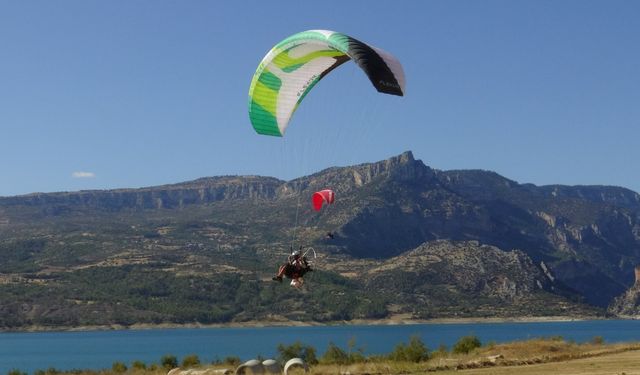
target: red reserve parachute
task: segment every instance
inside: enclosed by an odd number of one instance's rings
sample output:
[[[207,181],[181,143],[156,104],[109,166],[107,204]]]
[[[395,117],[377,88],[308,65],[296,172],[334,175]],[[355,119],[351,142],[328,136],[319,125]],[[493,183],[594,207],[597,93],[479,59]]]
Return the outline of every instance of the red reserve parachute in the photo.
[[[334,204],[335,195],[333,191],[329,189],[325,189],[314,193],[312,196],[312,201],[313,207],[316,211],[320,211],[324,204]]]

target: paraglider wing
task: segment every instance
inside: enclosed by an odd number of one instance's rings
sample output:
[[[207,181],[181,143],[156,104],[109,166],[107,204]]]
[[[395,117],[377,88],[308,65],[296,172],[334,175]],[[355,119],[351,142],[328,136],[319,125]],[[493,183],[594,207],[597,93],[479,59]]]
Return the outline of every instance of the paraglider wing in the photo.
[[[333,204],[335,197],[335,195],[333,191],[329,189],[325,189],[314,193],[312,196],[312,201],[313,207],[316,211],[320,211],[324,203],[325,204]]]
[[[362,69],[377,90],[382,93],[403,96],[405,89],[404,71],[398,60],[389,53],[366,44],[344,34],[325,30],[311,30],[295,34],[285,39],[272,48],[260,63],[253,77],[249,92],[249,113],[251,122],[256,132],[263,135],[283,136],[291,117],[300,103],[317,82],[335,68],[351,59]]]

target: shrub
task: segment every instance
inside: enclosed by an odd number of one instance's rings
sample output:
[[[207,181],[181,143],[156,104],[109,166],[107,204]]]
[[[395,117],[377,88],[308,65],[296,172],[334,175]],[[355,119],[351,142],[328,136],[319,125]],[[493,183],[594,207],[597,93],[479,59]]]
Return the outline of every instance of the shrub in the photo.
[[[181,367],[183,368],[187,368],[196,366],[200,365],[200,361],[198,356],[194,354],[186,356],[182,359],[182,363]]]
[[[356,341],[355,337],[352,337],[348,342],[348,357],[349,363],[361,363],[366,361],[367,360],[364,354],[364,349],[362,348],[357,348],[356,350]]]
[[[429,359],[429,354],[428,349],[422,341],[418,336],[412,336],[410,339],[408,344],[400,343],[395,347],[393,352],[389,355],[389,359],[394,361],[411,362],[418,362],[425,361]]]
[[[477,348],[481,347],[481,342],[477,336],[469,335],[471,336],[465,336],[460,339],[456,343],[453,348],[453,353],[458,354],[467,354],[473,350]]]
[[[8,372],[8,375],[27,375],[27,373],[25,372],[23,372],[18,369],[13,369]]]
[[[178,362],[176,356],[168,354],[161,357],[161,363],[162,367],[169,370],[178,367]]]
[[[399,343],[389,355],[389,360],[394,361],[406,361],[405,344],[403,343]]]
[[[362,363],[367,361],[367,356],[366,358],[362,351],[358,351],[349,354],[349,362],[352,363]]]
[[[594,336],[592,339],[592,344],[599,345],[605,344],[604,343],[605,341],[603,337],[601,336]]]
[[[297,340],[296,342],[288,346],[281,344],[278,345],[277,349],[279,353],[279,358],[282,363],[287,361],[292,358],[300,358],[310,365],[314,365],[318,363],[316,355],[316,350],[311,346],[303,344]]]
[[[327,364],[338,364],[343,365],[349,363],[349,357],[346,352],[331,342],[330,342],[326,351],[322,357],[321,356],[320,362]]]
[[[406,353],[408,361],[413,362],[418,362],[425,361],[429,359],[429,354],[428,349],[421,339],[417,336],[412,336],[409,341],[409,343],[406,348]]]
[[[144,362],[137,360],[132,363],[132,368],[136,370],[146,370],[146,365]]]
[[[114,362],[112,365],[112,371],[116,373],[123,373],[127,371],[127,367],[124,363],[120,362]]]

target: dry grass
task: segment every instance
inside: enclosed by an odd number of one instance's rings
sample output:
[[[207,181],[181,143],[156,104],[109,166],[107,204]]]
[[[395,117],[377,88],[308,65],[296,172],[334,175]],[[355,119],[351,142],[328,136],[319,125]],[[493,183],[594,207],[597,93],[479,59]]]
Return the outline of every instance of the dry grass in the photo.
[[[578,344],[562,340],[546,339],[532,339],[532,340],[502,344],[481,348],[472,354],[471,360],[480,361],[492,356],[500,356],[504,357],[496,360],[497,364],[507,365],[526,364],[561,361],[599,356],[601,355],[618,353],[633,350],[640,350],[640,343],[602,344],[588,343]]]
[[[619,353],[611,353],[598,356],[579,359],[545,363],[530,365],[488,367],[477,369],[457,370],[450,370],[435,373],[441,375],[510,375],[516,373],[519,375],[542,375],[546,374],[561,375],[640,375],[640,351],[636,350],[630,350]]]
[[[518,375],[531,374],[581,374],[588,369],[601,370],[608,374],[640,374],[640,343],[614,344],[609,345],[588,343],[581,344],[551,339],[534,339],[526,341],[493,345],[480,348],[469,354],[463,355],[456,355],[448,353],[435,353],[431,359],[424,363],[402,363],[386,361],[370,362],[345,366],[314,366],[311,371],[312,374],[420,374],[428,373],[447,374],[512,374],[517,371]]]

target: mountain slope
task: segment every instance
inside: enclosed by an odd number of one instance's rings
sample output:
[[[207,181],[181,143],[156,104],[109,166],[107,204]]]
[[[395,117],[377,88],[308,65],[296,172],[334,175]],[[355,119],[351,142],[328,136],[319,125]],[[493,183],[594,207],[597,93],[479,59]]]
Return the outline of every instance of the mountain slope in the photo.
[[[353,201],[335,209],[344,219],[338,226],[339,237],[337,243],[353,256],[383,258],[395,255],[433,239],[475,240],[507,250],[519,248],[537,262],[545,262],[561,281],[585,296],[592,303],[603,307],[633,282],[633,267],[640,262],[640,195],[627,189],[603,186],[536,186],[529,184],[519,184],[491,172],[479,171],[436,171],[413,159],[409,152],[384,162],[397,167],[385,171],[375,164],[354,167],[351,171],[354,175],[364,175],[368,178],[349,199]]]
[[[538,186],[518,183],[488,171],[440,171],[428,167],[407,152],[384,161],[326,170],[287,182],[260,176],[223,176],[149,188],[41,194],[0,198],[0,316],[15,325],[44,324],[111,324],[115,321],[176,322],[291,318],[321,320],[386,317],[400,311],[417,317],[458,315],[511,316],[528,313],[520,307],[526,299],[538,314],[593,312],[579,302],[605,307],[633,283],[633,267],[640,262],[640,196],[624,188],[601,186]],[[318,271],[311,276],[313,288],[302,295],[269,282],[270,275],[285,256],[293,238],[295,243],[316,247]],[[485,273],[475,270],[474,288],[467,287],[453,260],[438,263],[434,275],[431,262],[424,270],[405,270],[400,259],[445,258],[448,251],[489,270]],[[337,202],[317,214],[307,201],[314,191],[330,187],[336,192]],[[335,234],[332,241],[324,237],[328,230]],[[194,304],[190,311],[179,310],[184,305]]]

